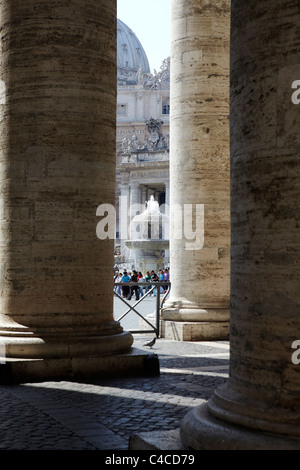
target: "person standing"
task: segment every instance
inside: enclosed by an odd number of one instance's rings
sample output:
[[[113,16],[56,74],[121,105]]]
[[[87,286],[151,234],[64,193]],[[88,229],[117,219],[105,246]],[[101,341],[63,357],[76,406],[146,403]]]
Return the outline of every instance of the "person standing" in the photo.
[[[144,282],[145,280],[145,279],[142,273],[140,271],[138,274],[138,282]],[[144,287],[142,286],[141,285],[138,289],[139,291],[139,295],[142,297],[144,294],[144,290],[143,292]]]
[[[129,296],[128,294],[127,300],[131,300],[133,293],[135,293],[135,296],[136,300],[139,300],[139,287],[137,286],[131,286]],[[138,275],[136,270],[133,270],[132,276],[131,277],[131,281],[134,282],[138,282]]]
[[[122,276],[118,271],[116,271],[114,277],[114,283],[118,283],[121,282]],[[119,285],[114,287],[114,291],[119,295],[121,295],[121,285],[120,287]]]
[[[122,295],[124,298],[128,297],[128,296],[130,292],[130,287],[128,286],[122,286]],[[121,279],[121,282],[124,283],[130,282],[130,278],[127,272],[128,271],[124,271],[123,275]]]
[[[162,270],[160,270],[158,275],[159,279],[160,282],[164,281],[164,271]],[[164,287],[162,284],[160,287],[160,292],[162,293],[164,289]]]
[[[157,275],[154,271],[153,269],[151,272],[151,281],[154,282],[158,282],[159,280],[158,276]],[[154,289],[153,294],[155,297],[156,295],[156,289],[158,288]]]
[[[164,271],[164,281],[169,282],[170,277],[169,274],[169,270],[166,268]],[[166,292],[168,288],[168,285],[165,285],[164,288],[164,292]]]
[[[145,276],[145,280],[146,282],[150,282],[151,280],[151,276],[149,271],[147,271]],[[151,289],[151,285],[147,286],[146,287],[145,293],[146,293]],[[153,293],[148,294],[151,296],[152,294]]]

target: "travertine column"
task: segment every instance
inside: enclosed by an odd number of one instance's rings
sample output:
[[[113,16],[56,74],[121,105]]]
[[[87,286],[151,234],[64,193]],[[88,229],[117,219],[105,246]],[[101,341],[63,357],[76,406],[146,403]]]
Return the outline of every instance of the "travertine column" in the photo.
[[[96,209],[102,203],[115,204],[115,190],[116,26],[116,2],[111,0],[50,0],[31,0],[21,1],[7,0],[0,3],[1,23],[1,78],[5,85],[6,104],[1,106],[1,176],[0,181],[1,203],[1,299],[0,340],[6,344],[6,357],[40,358],[55,357],[81,357],[100,354],[111,354],[130,349],[132,338],[113,318],[113,266],[113,240],[99,240],[96,235],[97,222]]]
[[[165,185],[165,203],[168,207],[169,209],[170,201],[170,186],[169,182],[166,182]]]
[[[133,217],[136,215],[136,211],[141,203],[140,198],[141,200],[141,193],[140,184],[138,183],[131,183],[130,186],[130,202],[129,200],[130,207],[129,205],[130,212],[130,216]]]
[[[143,186],[142,188],[141,195],[141,203],[145,208],[145,204],[147,200],[147,187]]]
[[[171,91],[170,203],[171,213],[170,245],[171,295],[162,314],[164,321],[162,331],[167,336],[177,329],[176,335],[186,340],[213,339],[227,338],[229,326],[230,228],[229,149],[229,54],[230,2],[215,0],[209,2],[201,0],[173,0],[172,16]],[[191,204],[196,211],[196,205],[204,205],[204,246],[185,237],[186,223],[182,223],[182,238],[178,232],[180,216],[176,212],[172,215],[174,208],[179,207],[184,220],[185,205]],[[201,223],[197,227],[194,215],[192,229],[201,237]]]
[[[217,389],[208,406],[199,408],[185,418],[182,435],[187,446],[197,449],[213,448],[218,449],[277,449],[300,448],[300,366],[292,360],[294,340],[299,340],[300,324],[299,310],[300,302],[300,241],[299,230],[300,208],[300,168],[299,164],[300,142],[299,134],[300,108],[292,102],[293,82],[300,79],[299,40],[300,6],[293,1],[279,0],[251,0],[244,2],[232,0],[231,71],[231,162],[232,174],[231,197],[232,230],[231,335],[230,377],[227,386]]]
[[[141,207],[141,203],[140,201],[141,197],[141,193],[140,184],[134,182],[130,184],[130,191],[129,212],[129,217],[130,223],[134,217],[140,212]],[[129,229],[130,235],[130,239],[135,239],[136,237],[136,227],[130,225]],[[131,250],[131,256],[133,259],[134,255],[134,254]]]
[[[128,240],[130,237],[129,230],[130,224],[129,226],[130,220],[129,208],[130,202],[130,196],[129,185],[123,182],[121,185],[121,200],[119,206],[119,231],[121,239],[121,253],[125,254],[128,253],[128,249],[125,244],[125,240]],[[129,254],[125,255],[129,257]]]

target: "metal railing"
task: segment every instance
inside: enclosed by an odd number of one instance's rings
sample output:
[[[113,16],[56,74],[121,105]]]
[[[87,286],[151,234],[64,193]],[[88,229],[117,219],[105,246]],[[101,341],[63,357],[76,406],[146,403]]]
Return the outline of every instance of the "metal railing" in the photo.
[[[140,282],[114,283],[114,295],[121,300],[130,308],[116,320],[120,322],[131,310],[135,313],[141,318],[149,325],[151,329],[125,329],[132,333],[150,333],[154,332],[158,338],[160,334],[160,313],[164,302],[170,291],[171,286],[171,282],[161,281],[156,282]],[[151,288],[131,306],[127,301],[127,299],[119,295],[115,290],[115,286],[127,287],[125,286],[131,287],[135,286],[140,287],[146,286]],[[139,312],[135,307],[141,303],[147,296],[154,292],[156,290],[156,297],[155,320],[155,326]],[[166,287],[165,292],[161,293],[160,291],[161,287]]]

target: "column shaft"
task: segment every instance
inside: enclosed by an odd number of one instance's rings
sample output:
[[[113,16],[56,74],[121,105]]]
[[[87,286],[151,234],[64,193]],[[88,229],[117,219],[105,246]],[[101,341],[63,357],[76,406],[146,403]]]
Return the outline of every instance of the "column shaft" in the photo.
[[[232,0],[231,64],[231,231],[232,249],[231,280],[230,377],[226,386],[217,389],[208,406],[210,417],[198,409],[194,414],[186,417],[182,433],[184,441],[199,449],[208,448],[213,441],[215,448],[227,448],[300,449],[300,385],[299,364],[292,362],[293,342],[299,339],[300,271],[299,203],[300,199],[299,132],[300,111],[292,101],[292,83],[300,78],[299,50],[300,33],[298,27],[300,20],[299,5],[292,1],[274,0],[269,1],[251,0],[248,3]]]
[[[215,1],[207,2],[196,0],[173,0],[172,16],[171,118],[170,179],[170,206],[171,210],[170,239],[170,265],[172,286],[170,298],[163,311],[163,320],[183,322],[195,322],[193,333],[187,335],[187,339],[214,338],[227,337],[229,324],[230,242],[229,133],[229,45],[230,11],[229,1],[223,2]],[[193,220],[191,225],[195,233],[194,240],[187,233],[188,228],[184,216],[185,207],[192,205],[194,212]],[[204,205],[204,221],[198,224],[195,214],[197,206]],[[197,243],[202,231],[201,224],[204,225],[204,245]],[[179,206],[182,216],[182,227],[178,226],[180,218],[174,209]]]
[[[133,339],[113,320],[113,277],[113,240],[99,240],[96,235],[96,208],[103,203],[115,204],[115,125],[116,85],[114,81],[116,62],[116,3],[111,0],[87,0],[53,1],[29,0],[22,2],[8,0],[1,3],[1,78],[5,86],[5,104],[2,104],[0,154],[1,168],[0,191],[2,200],[0,245],[1,255],[1,295],[0,338],[6,344],[6,357],[41,357],[105,353],[129,349]]]

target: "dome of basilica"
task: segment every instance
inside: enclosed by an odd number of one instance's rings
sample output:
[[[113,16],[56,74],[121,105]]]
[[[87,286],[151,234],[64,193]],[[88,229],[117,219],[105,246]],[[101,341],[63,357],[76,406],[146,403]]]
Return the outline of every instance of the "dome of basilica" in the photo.
[[[132,85],[137,83],[138,79],[138,72],[141,66],[144,74],[150,73],[149,61],[140,41],[132,30],[124,23],[118,19],[117,22],[117,76],[119,85]]]

